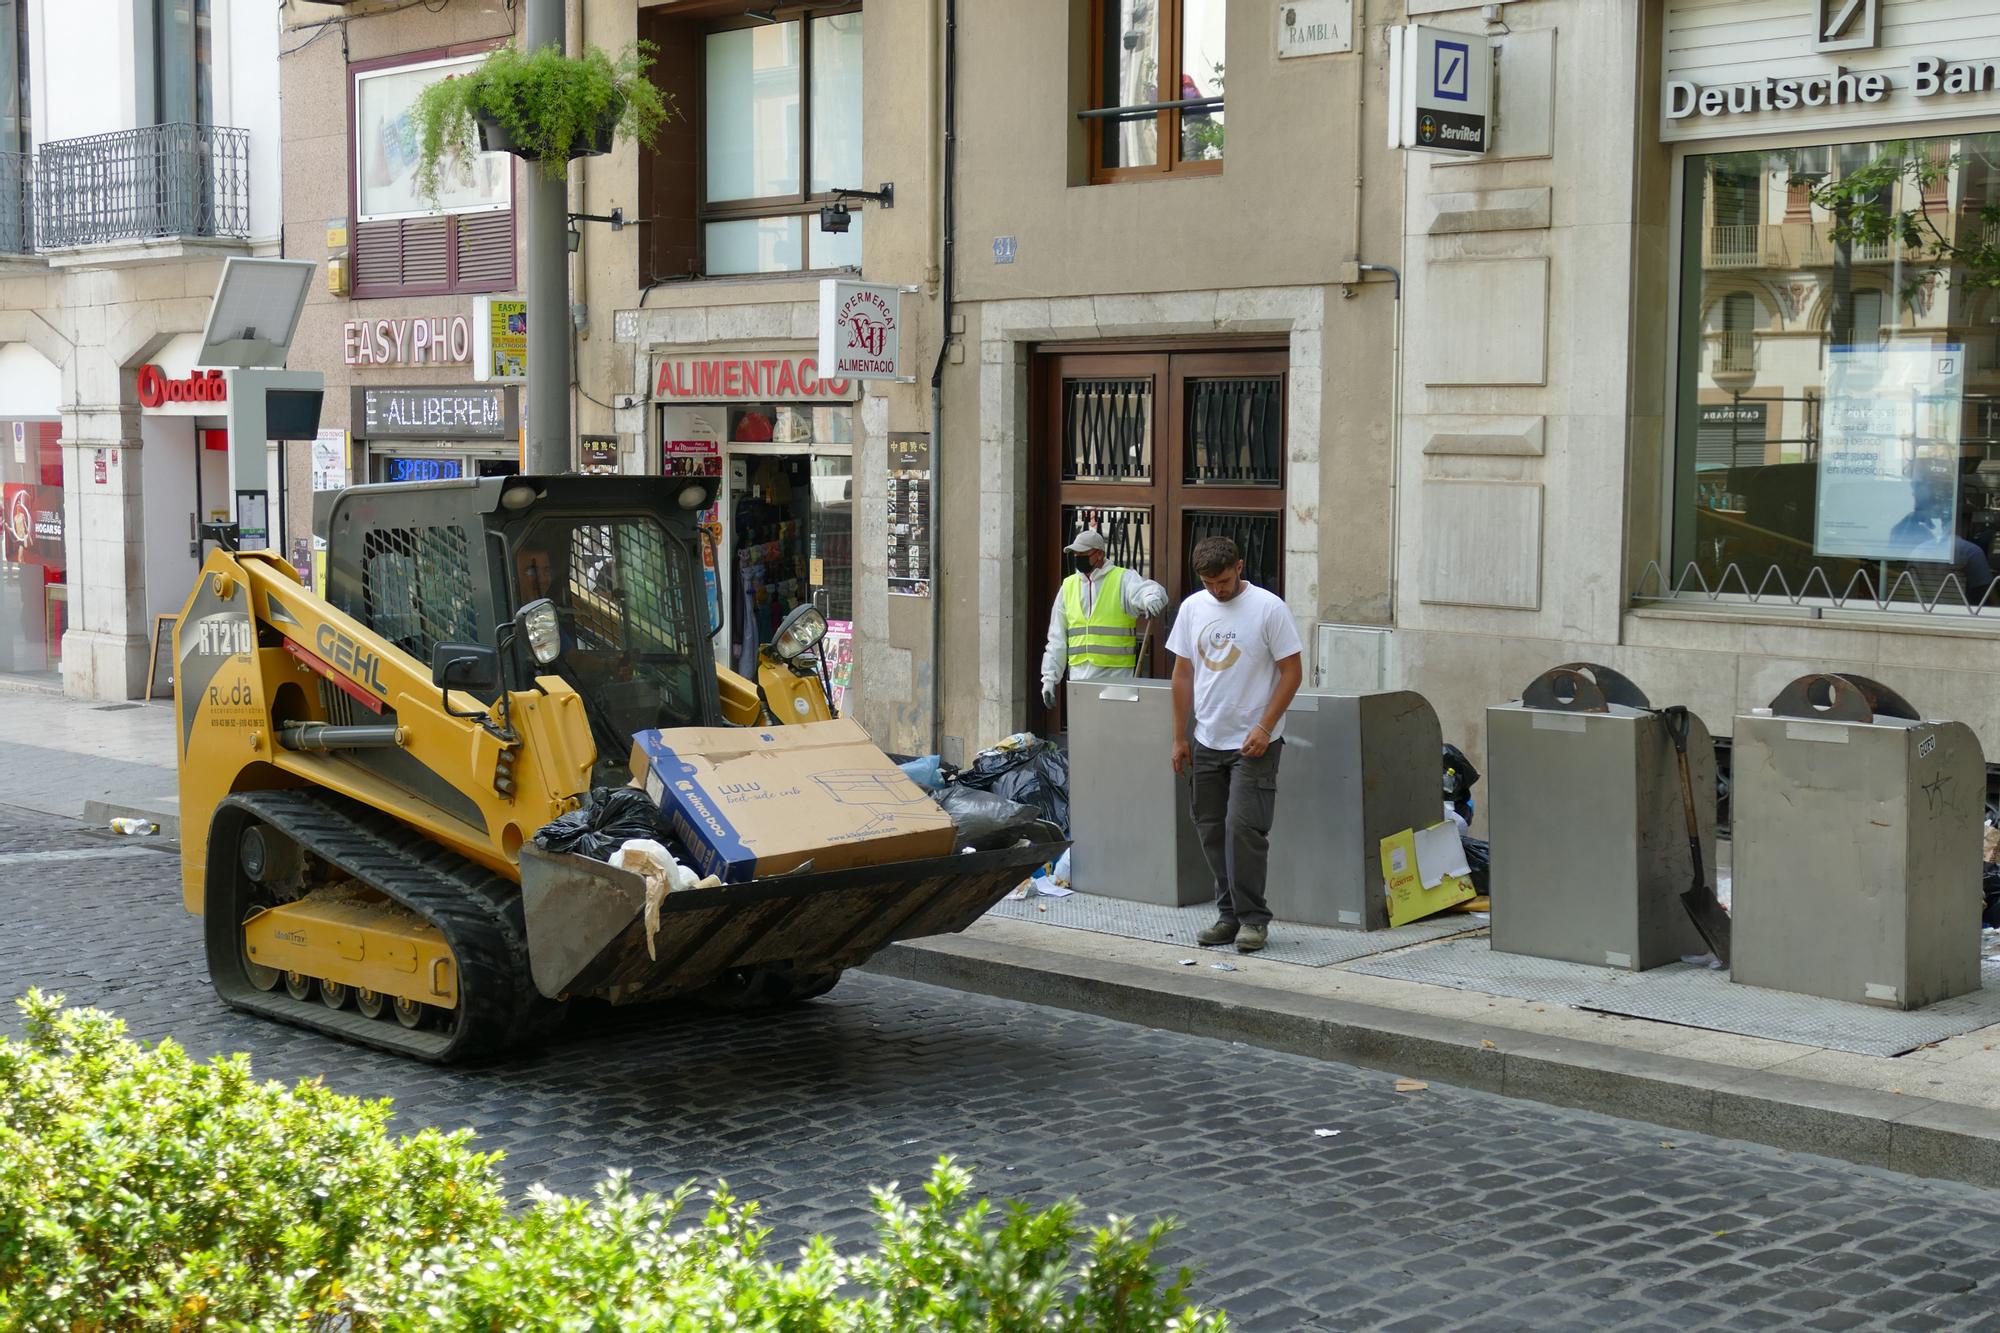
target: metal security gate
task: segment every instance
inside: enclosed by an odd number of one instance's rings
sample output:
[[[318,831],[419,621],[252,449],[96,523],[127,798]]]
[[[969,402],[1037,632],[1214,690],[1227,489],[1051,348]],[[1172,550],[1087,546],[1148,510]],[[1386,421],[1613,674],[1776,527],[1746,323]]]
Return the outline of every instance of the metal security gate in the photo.
[[[1031,496],[1029,678],[1038,681],[1048,612],[1069,568],[1061,549],[1079,528],[1093,526],[1105,536],[1112,561],[1162,583],[1176,603],[1200,585],[1188,565],[1194,544],[1211,533],[1232,537],[1245,554],[1246,578],[1282,596],[1286,373],[1289,354],[1282,348],[1073,353],[1040,356],[1036,364]],[[1142,675],[1166,675],[1172,666],[1164,648],[1167,625],[1156,625]],[[1035,698],[1031,707],[1037,727],[1052,727]]]

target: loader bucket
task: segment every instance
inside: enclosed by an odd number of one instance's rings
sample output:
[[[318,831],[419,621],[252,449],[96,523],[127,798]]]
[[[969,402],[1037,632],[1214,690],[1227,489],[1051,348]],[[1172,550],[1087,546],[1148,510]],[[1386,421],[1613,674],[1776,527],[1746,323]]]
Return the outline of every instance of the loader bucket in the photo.
[[[964,930],[1044,862],[1062,855],[1064,842],[1024,842],[1012,848],[666,893],[654,924],[647,922],[645,883],[640,876],[592,859],[523,846],[520,856],[522,897],[533,982],[546,997],[593,996],[617,1003],[661,999],[702,989],[739,969],[782,962],[809,973],[855,967],[891,942]]]

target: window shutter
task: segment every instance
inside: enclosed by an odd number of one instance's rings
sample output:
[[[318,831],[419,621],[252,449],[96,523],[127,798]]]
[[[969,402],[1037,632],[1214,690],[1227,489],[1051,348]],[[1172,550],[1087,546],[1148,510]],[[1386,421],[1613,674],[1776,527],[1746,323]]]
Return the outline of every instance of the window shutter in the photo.
[[[515,253],[513,218],[510,211],[461,216],[457,221],[457,290],[503,290],[514,285]]]
[[[402,255],[401,285],[408,287],[446,287],[449,282],[448,257],[448,240],[449,220],[445,218],[417,218],[400,220]]]
[[[442,290],[448,287],[448,218],[415,218],[358,224],[354,231],[354,285],[357,291],[390,292],[407,288]]]

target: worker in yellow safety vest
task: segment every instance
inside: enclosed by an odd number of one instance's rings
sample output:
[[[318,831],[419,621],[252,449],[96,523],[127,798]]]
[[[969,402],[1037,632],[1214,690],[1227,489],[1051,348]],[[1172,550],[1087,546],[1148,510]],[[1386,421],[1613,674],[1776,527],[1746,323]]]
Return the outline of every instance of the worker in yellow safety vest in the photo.
[[[1141,638],[1140,620],[1161,615],[1169,604],[1167,591],[1159,584],[1109,562],[1106,539],[1095,529],[1085,529],[1063,550],[1074,559],[1074,570],[1064,581],[1052,609],[1042,672],[1042,697],[1046,707],[1055,708],[1059,686],[1065,675],[1077,681],[1126,680],[1136,676]]]

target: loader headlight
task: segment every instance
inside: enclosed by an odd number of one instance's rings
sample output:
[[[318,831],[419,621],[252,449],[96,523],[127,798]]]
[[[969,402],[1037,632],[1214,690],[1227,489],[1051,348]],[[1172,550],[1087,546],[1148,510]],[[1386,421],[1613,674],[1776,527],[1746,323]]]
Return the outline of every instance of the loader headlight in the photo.
[[[538,664],[547,665],[555,661],[561,652],[560,624],[555,604],[547,599],[538,599],[523,606],[517,614],[516,624],[526,639],[532,654]]]
[[[708,502],[709,492],[707,488],[698,484],[691,484],[682,488],[677,497],[677,502],[683,510],[693,510],[701,508]]]
[[[805,604],[795,609],[780,626],[772,640],[772,652],[781,661],[790,662],[815,648],[826,635],[827,625],[824,615],[813,605]]]

